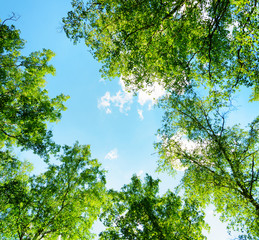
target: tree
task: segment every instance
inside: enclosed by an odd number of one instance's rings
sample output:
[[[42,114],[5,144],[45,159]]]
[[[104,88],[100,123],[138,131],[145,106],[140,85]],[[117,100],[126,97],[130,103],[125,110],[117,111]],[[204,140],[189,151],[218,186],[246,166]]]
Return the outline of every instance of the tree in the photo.
[[[159,188],[159,180],[153,180],[151,176],[147,175],[143,184],[135,174],[131,180],[130,184],[124,186],[120,192],[110,190],[110,204],[104,212],[101,218],[107,229],[100,234],[100,239],[175,239],[179,240],[188,239],[207,239],[202,234],[202,228],[206,227],[204,220],[204,216],[203,212],[197,210],[197,205],[186,200],[184,204],[182,202],[180,198],[170,191],[163,195],[162,197],[158,196]]]
[[[60,146],[52,140],[52,132],[47,129],[47,123],[58,121],[61,117],[61,111],[66,109],[63,102],[69,97],[62,94],[52,99],[48,96],[48,91],[44,88],[46,83],[45,76],[50,73],[55,74],[55,68],[49,64],[50,59],[54,56],[53,52],[45,49],[41,52],[33,52],[28,57],[20,55],[25,42],[20,37],[19,31],[13,26],[6,25],[7,20],[16,20],[14,15],[0,24],[0,123],[0,225],[1,239],[57,239],[59,235],[64,239],[90,239],[94,236],[89,231],[99,214],[106,195],[104,171],[96,159],[91,159],[89,146],[82,146],[77,143],[72,147],[65,146],[60,151]],[[42,157],[48,165],[47,171],[37,176],[31,174],[32,168],[32,163],[20,161],[13,153],[13,146],[20,147],[24,150],[31,150]],[[58,158],[56,164],[49,162],[50,156]]]
[[[92,235],[90,232],[93,223],[97,218],[104,201],[106,192],[104,172],[96,159],[90,159],[90,146],[81,146],[77,143],[73,147],[63,146],[63,154],[59,155],[57,164],[49,164],[47,171],[37,176],[29,174],[31,164],[25,162],[21,162],[16,158],[10,154],[2,155],[0,177],[0,231],[2,235],[8,239],[48,239],[57,239],[59,235],[63,239],[92,239]]]
[[[167,89],[181,89],[188,84],[194,83],[198,85],[205,84],[209,89],[217,85],[227,93],[232,92],[240,86],[252,87],[253,92],[250,100],[258,100],[259,87],[258,83],[259,63],[258,53],[259,41],[258,20],[259,10],[257,0],[200,0],[196,1],[184,0],[169,1],[165,0],[125,0],[72,0],[73,11],[68,12],[67,17],[63,18],[64,29],[67,36],[76,43],[81,39],[85,39],[85,44],[90,47],[95,58],[103,64],[102,70],[104,77],[122,76],[127,85],[136,89],[142,88],[157,81],[162,83]]]
[[[13,25],[9,26],[5,24],[6,20],[0,24],[0,114],[0,147],[1,149],[10,147],[14,145],[20,147],[24,150],[29,149],[33,150],[38,155],[43,156],[47,159],[49,153],[53,153],[58,150],[58,145],[51,140],[52,132],[47,129],[47,123],[58,121],[61,117],[61,111],[66,109],[63,102],[69,97],[61,94],[52,99],[48,96],[45,87],[46,82],[45,78],[46,74],[54,74],[55,70],[53,66],[48,63],[54,55],[52,51],[44,49],[42,52],[33,52],[28,57],[20,55],[24,45],[24,41],[19,37],[20,33]],[[9,20],[15,19],[13,15]]]
[[[249,125],[247,129],[241,129],[238,125],[230,126],[227,121],[227,116],[232,107],[229,103],[215,96],[210,98],[200,97],[191,89],[183,95],[179,95],[173,92],[159,104],[166,110],[162,127],[158,133],[162,140],[156,145],[160,155],[160,168],[169,171],[182,167],[186,169],[181,184],[185,191],[185,194],[188,198],[198,200],[204,208],[208,203],[213,203],[217,212],[221,213],[221,219],[230,222],[229,227],[243,232],[250,239],[258,239],[259,233],[259,160],[259,116]]]

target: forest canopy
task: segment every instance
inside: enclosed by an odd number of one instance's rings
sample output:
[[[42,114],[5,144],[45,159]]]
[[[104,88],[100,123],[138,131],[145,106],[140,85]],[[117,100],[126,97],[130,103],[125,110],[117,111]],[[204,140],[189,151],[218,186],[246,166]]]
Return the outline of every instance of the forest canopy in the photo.
[[[101,63],[102,77],[111,79],[120,77],[123,90],[138,94],[138,90],[147,91],[150,86],[161,86],[166,92],[156,105],[164,114],[162,123],[157,133],[157,142],[154,147],[157,154],[157,171],[173,175],[183,171],[180,184],[174,189],[161,194],[159,190],[159,180],[146,173],[145,179],[138,174],[132,175],[131,181],[118,190],[108,189],[106,185],[107,172],[99,161],[91,156],[90,145],[76,143],[68,145],[56,142],[52,125],[60,120],[62,111],[66,110],[65,102],[69,97],[64,94],[51,97],[47,89],[47,75],[56,73],[51,61],[55,54],[49,48],[24,54],[25,40],[21,38],[21,33],[13,24],[17,19],[15,14],[0,22],[0,219],[0,239],[93,239],[98,236],[91,230],[98,219],[105,227],[99,234],[98,239],[207,239],[203,231],[210,228],[205,222],[206,207],[212,204],[221,221],[228,224],[228,230],[240,233],[238,239],[257,240],[259,233],[259,116],[254,117],[246,128],[241,126],[238,118],[227,121],[233,110],[238,107],[234,105],[237,94],[248,89],[250,93],[249,102],[259,101],[258,57],[259,23],[259,8],[257,0],[177,0],[173,1],[159,0],[72,0],[72,8],[62,20],[62,26],[67,38],[76,44],[82,40],[95,59]],[[33,169],[36,157],[47,167],[36,174]],[[95,125],[100,119],[80,103],[80,111],[87,111],[87,118],[93,118]],[[30,160],[24,160],[18,151],[32,152]],[[71,80],[76,85],[87,95],[82,82]],[[120,141],[125,141],[127,133],[125,123]],[[82,129],[74,133],[76,138],[84,134]],[[117,153],[104,158],[117,159]],[[138,132],[135,137],[145,141]],[[135,149],[131,149],[132,159],[134,154]],[[102,136],[96,132],[95,138]],[[121,169],[116,168],[118,175]],[[115,129],[104,130],[109,132]]]
[[[105,186],[106,182],[105,171],[97,159],[91,159],[90,145],[81,145],[77,143],[71,147],[66,145],[62,147],[54,142],[52,131],[48,130],[48,123],[58,121],[61,117],[61,111],[65,110],[64,102],[68,97],[62,94],[51,99],[45,87],[46,81],[46,74],[55,72],[54,67],[49,62],[54,53],[49,50],[34,52],[27,57],[20,55],[25,42],[20,37],[20,32],[12,25],[6,25],[4,20],[0,26],[0,35],[2,49],[1,54],[1,103],[0,114],[2,118],[0,158],[0,233],[1,239],[75,239],[94,239],[95,235],[90,231],[101,212],[104,224],[112,213],[111,204],[116,205],[115,194],[122,195],[124,190],[116,193],[112,190],[107,191]],[[158,180],[154,181],[149,175],[144,191],[148,188],[150,192],[159,203],[159,211],[167,208],[169,212],[174,213],[174,218],[166,213],[156,218],[160,221],[166,217],[170,223],[178,217],[178,224],[169,227],[161,226],[161,230],[154,231],[157,227],[156,222],[153,229],[149,227],[150,221],[142,223],[144,230],[140,235],[160,238],[161,232],[168,235],[168,231],[179,234],[178,239],[182,239],[183,231],[177,230],[184,223],[187,234],[197,236],[200,240],[205,238],[201,232],[205,225],[203,212],[199,211],[194,203],[186,203],[182,209],[180,197],[172,193],[160,200],[158,196]],[[47,166],[46,170],[37,175],[33,173],[33,162],[22,160],[16,154],[16,147],[20,147],[22,151],[31,150],[41,157],[41,161],[45,161]],[[106,232],[100,233],[100,239],[110,239],[108,228]],[[141,181],[135,176],[131,180],[142,189]],[[135,232],[134,226],[129,226],[129,232]],[[110,219],[108,224],[113,225],[116,219]],[[128,201],[134,201],[135,196],[129,196]],[[124,237],[133,238],[132,233]],[[8,20],[14,20],[14,15]],[[153,212],[152,205],[149,211]],[[120,231],[124,231],[122,226]],[[134,239],[139,239],[137,235]]]
[[[102,72],[104,77],[122,76],[126,84],[136,89],[142,88],[147,84],[152,84],[156,81],[162,81],[166,88],[182,89],[188,84],[202,85],[211,88],[217,87],[229,94],[242,86],[252,87],[251,101],[258,99],[259,86],[258,81],[259,62],[258,55],[259,38],[258,31],[258,4],[256,0],[243,1],[217,0],[182,1],[184,0],[168,1],[152,0],[148,1],[138,0],[94,0],[90,1],[72,0],[73,11],[68,12],[67,17],[63,18],[64,28],[67,36],[76,43],[83,39],[97,60],[103,63]]]
[[[180,167],[185,170],[181,186],[186,197],[199,201],[203,207],[212,202],[223,221],[229,222],[229,228],[245,232],[240,238],[256,239],[259,235],[259,200],[258,189],[259,185],[258,136],[258,116],[249,125],[247,129],[242,129],[238,124],[230,126],[227,123],[228,114],[233,110],[233,99],[237,91],[248,87],[252,92],[249,101],[257,101],[259,96],[258,61],[259,13],[258,2],[254,0],[240,1],[202,1],[164,1],[152,0],[148,1],[134,0],[94,0],[88,1],[72,0],[72,9],[63,20],[65,34],[75,43],[83,40],[95,58],[103,64],[101,70],[105,78],[120,76],[130,90],[137,91],[157,82],[167,90],[168,94],[160,101],[159,106],[165,110],[163,125],[157,134],[162,140],[155,145],[160,156],[159,169],[171,172]]]
[[[44,49],[41,51],[32,52],[29,56],[24,56],[20,53],[24,47],[25,42],[20,37],[20,32],[12,25],[10,26],[0,22],[0,79],[1,83],[0,90],[0,116],[1,120],[0,133],[0,147],[3,148],[14,146],[20,147],[27,150],[29,149],[42,156],[48,159],[48,153],[54,153],[59,147],[51,140],[52,132],[47,129],[47,123],[56,122],[61,119],[61,111],[65,110],[64,102],[69,98],[63,94],[50,98],[45,88],[46,82],[45,78],[47,74],[55,74],[55,68],[48,63],[55,54],[50,50]]]

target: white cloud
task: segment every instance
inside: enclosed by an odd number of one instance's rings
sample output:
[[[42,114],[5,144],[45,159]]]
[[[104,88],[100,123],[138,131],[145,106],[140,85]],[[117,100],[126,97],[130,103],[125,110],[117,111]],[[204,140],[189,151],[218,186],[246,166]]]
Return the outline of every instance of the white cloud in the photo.
[[[184,153],[187,153],[188,155],[199,154],[199,164],[206,166],[212,166],[215,164],[208,160],[206,153],[207,146],[211,143],[210,142],[202,139],[203,140],[198,140],[196,141],[188,139],[186,135],[183,133],[177,133],[169,139],[167,136],[159,136],[161,140],[164,149],[164,153],[167,158],[171,159],[171,163],[174,169],[181,171],[183,171],[187,169],[187,167],[183,166],[180,159],[174,154],[178,152]]]
[[[155,82],[153,86],[149,87],[151,86],[146,87],[146,90],[144,91],[142,90],[138,91],[138,103],[143,106],[144,104],[148,104],[149,111],[151,109],[153,105],[157,103],[158,99],[165,95],[166,93],[166,91],[162,85],[157,82]]]
[[[110,107],[110,101],[111,95],[110,97],[110,92],[106,92],[104,96],[103,95],[99,101],[98,99],[98,108],[102,108],[106,109],[106,108]]]
[[[166,136],[162,136],[160,135],[158,136],[163,143],[163,147],[166,149],[165,154],[169,159],[172,157],[171,162],[171,164],[175,170],[182,171],[184,171],[188,168],[184,166],[183,166],[180,159],[174,156],[174,147],[178,146],[177,145],[181,146],[181,148],[191,154],[195,149],[196,146],[195,142],[189,140],[185,138],[185,136],[179,133],[178,133],[170,138],[169,138]]]
[[[112,96],[111,101],[116,105],[114,106],[119,107],[121,113],[122,112],[128,112],[126,111],[130,110],[130,105],[132,104],[133,100],[133,93],[124,92],[118,91],[116,95],[114,96]]]
[[[126,92],[128,90],[128,92],[131,92],[131,89],[129,89],[126,90],[125,82],[123,81],[122,77],[120,77],[119,82],[119,84],[124,92]]]
[[[140,118],[142,121],[144,119],[143,114],[143,110],[138,109],[137,111]]]
[[[181,159],[174,159],[171,163],[174,169],[180,171],[184,171],[189,168],[183,166],[180,160]]]
[[[111,93],[110,92],[106,92],[104,96],[101,97],[98,101],[98,108],[100,109],[104,109],[107,114],[109,114],[112,112],[111,107],[113,106],[118,107],[120,112],[123,113],[127,114],[127,113],[130,109],[133,102],[133,94],[134,96],[133,90],[129,88],[131,87],[126,87],[124,82],[121,77],[118,84],[121,86],[121,90],[118,91],[115,95],[111,95]],[[151,110],[152,106],[157,103],[158,99],[165,95],[166,91],[163,86],[162,83],[155,82],[152,86],[147,86],[143,88],[146,90],[140,90],[137,92],[138,98],[138,103],[142,106],[148,104],[148,109]],[[143,120],[143,110],[142,110],[137,109],[138,113],[141,119]]]
[[[118,151],[116,148],[112,150],[108,153],[107,154],[105,157],[105,159],[111,160],[119,158],[118,157]]]
[[[195,142],[191,140],[188,140],[186,136],[182,134],[178,133],[172,137],[172,139],[180,143],[181,147],[183,150],[188,152],[191,153],[198,147],[198,144]]]
[[[148,103],[149,105],[148,104],[149,109],[151,109],[153,105],[157,103],[158,99],[165,95],[166,94],[166,90],[164,89],[163,84],[162,82],[156,82],[151,86],[147,86],[145,83],[143,89],[146,89],[137,91],[138,97],[138,103],[142,106]],[[121,86],[123,91],[126,92],[132,92],[133,89],[129,86],[130,87],[126,87],[122,77],[121,77],[119,81],[120,86]],[[132,79],[129,77],[126,79],[129,81]]]
[[[122,92],[120,89],[116,94],[116,95],[111,96],[110,92],[106,92],[104,96],[100,97],[102,98],[98,100],[98,108],[100,109],[104,109],[108,115],[109,114],[111,113],[111,108],[110,108],[112,104],[117,107],[119,108],[120,112],[125,113],[129,110],[130,110],[130,105],[132,104],[133,100],[133,93]]]

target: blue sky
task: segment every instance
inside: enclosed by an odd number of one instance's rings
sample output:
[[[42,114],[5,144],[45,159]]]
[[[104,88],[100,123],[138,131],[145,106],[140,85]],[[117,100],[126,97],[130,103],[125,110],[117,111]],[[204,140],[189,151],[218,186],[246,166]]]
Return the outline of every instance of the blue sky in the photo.
[[[169,188],[173,189],[179,182],[182,173],[180,172],[175,178],[155,172],[157,157],[153,145],[156,140],[156,131],[161,125],[162,111],[154,107],[148,96],[142,93],[135,97],[124,92],[118,78],[111,81],[103,81],[99,72],[100,65],[91,55],[83,43],[74,46],[61,30],[61,20],[70,9],[70,0],[37,0],[11,0],[5,1],[1,0],[0,16],[2,20],[9,17],[13,11],[21,18],[16,22],[12,22],[21,32],[21,37],[27,41],[23,54],[27,54],[33,51],[37,51],[43,48],[50,49],[57,54],[51,62],[56,69],[56,76],[47,76],[47,87],[51,97],[61,93],[71,96],[66,104],[67,108],[60,122],[50,126],[54,134],[54,138],[57,143],[71,145],[77,141],[81,144],[91,144],[92,158],[98,158],[104,168],[108,170],[107,177],[107,187],[118,189],[124,184],[129,183],[131,177],[134,173],[144,176],[145,172],[162,179],[161,192],[165,192]],[[237,103],[241,106],[239,111],[232,114],[230,121],[246,125],[258,113],[259,103],[246,104],[250,91],[242,91],[237,98]],[[225,228],[212,213],[209,208],[207,218],[211,227],[211,233],[207,235],[209,240],[229,239],[229,237]],[[45,167],[38,158],[27,152],[23,157],[31,158],[35,166],[35,172],[41,172]],[[94,229],[98,232],[98,226]]]

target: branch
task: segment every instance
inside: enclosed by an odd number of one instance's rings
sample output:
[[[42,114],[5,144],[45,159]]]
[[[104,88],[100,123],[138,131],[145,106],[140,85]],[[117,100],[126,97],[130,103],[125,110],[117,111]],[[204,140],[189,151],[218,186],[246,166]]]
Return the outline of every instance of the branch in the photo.
[[[4,22],[11,21],[15,21],[19,20],[20,16],[15,16],[17,15],[13,12],[12,11],[12,16],[4,20],[1,25],[4,25],[6,23]]]
[[[227,8],[230,3],[229,0],[227,0],[225,5],[222,10],[221,8],[221,13],[213,19],[213,20],[209,27],[209,33],[207,37],[209,40],[209,49],[208,53],[209,63],[209,78],[211,81],[211,65],[212,59],[211,55],[212,47],[212,39],[215,32],[218,28],[221,20],[226,12]],[[218,0],[216,6],[215,13],[219,5],[220,1],[221,0]]]
[[[73,174],[72,176],[70,175],[71,171],[71,170],[68,165],[66,169],[68,172],[68,177],[67,181],[68,185],[66,191],[63,196],[62,199],[61,207],[60,208],[52,218],[45,224],[44,228],[39,229],[36,236],[41,236],[40,240],[41,239],[47,234],[55,231],[49,230],[48,229],[48,228],[55,220],[63,210],[66,206],[70,204],[70,202],[66,202],[67,198],[67,196],[69,193],[71,189],[71,182],[73,178]],[[78,161],[74,169],[76,171],[77,171],[80,161],[79,163]]]
[[[149,199],[150,201],[150,199],[145,198],[141,201],[143,201],[143,205],[145,212],[147,215],[153,226],[157,231],[158,233],[159,231],[159,238],[160,240],[165,239],[164,233],[163,232],[160,226],[156,216],[153,213],[152,207],[150,205]]]
[[[11,138],[19,139],[17,138],[19,137],[12,135],[11,135],[6,132],[2,129],[0,130],[7,136]]]
[[[155,26],[155,22],[153,20],[153,23],[145,25],[137,29],[136,29],[128,34],[127,35],[125,39],[123,40],[125,41],[132,35],[139,31],[151,28],[151,27]],[[183,0],[177,5],[167,14],[161,19],[161,23],[162,22],[167,19],[171,16],[179,9],[180,9],[180,8],[185,1],[186,0]]]
[[[254,156],[253,154],[252,161],[252,173],[250,187],[250,193],[249,191],[250,195],[252,195],[252,191],[254,180]]]

